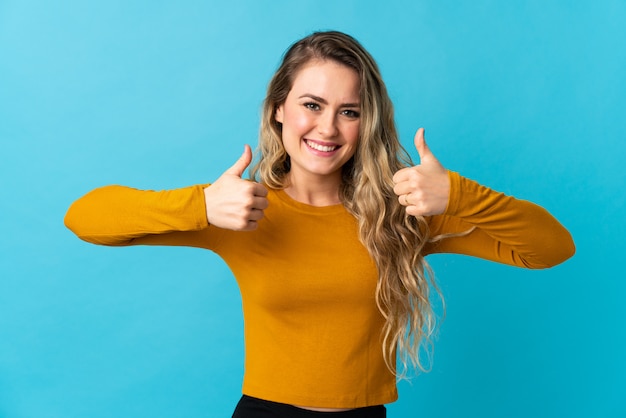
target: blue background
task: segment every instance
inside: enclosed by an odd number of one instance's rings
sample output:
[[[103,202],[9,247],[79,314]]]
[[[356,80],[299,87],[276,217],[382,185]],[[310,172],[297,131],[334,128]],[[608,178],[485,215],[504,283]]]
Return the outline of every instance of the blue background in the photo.
[[[569,262],[547,271],[527,271],[460,256],[442,255],[430,257],[449,306],[437,343],[433,371],[400,384],[400,401],[389,406],[389,417],[626,417],[626,343],[623,260],[626,135],[626,2],[615,0],[585,1],[434,1],[336,2],[82,1],[4,0],[0,2],[0,173],[1,177],[0,296],[0,417],[21,418],[46,417],[229,417],[240,393],[243,358],[242,318],[238,290],[226,266],[210,252],[185,248],[105,248],[84,244],[63,227],[63,215],[71,202],[95,186],[118,183],[140,188],[165,189],[212,181],[238,158],[245,143],[256,144],[260,106],[267,83],[288,44],[316,29],[340,29],[357,37],[378,60],[395,104],[403,143],[412,150],[413,131],[424,125],[431,149],[444,165],[493,188],[539,203],[556,215],[575,237],[578,253]]]

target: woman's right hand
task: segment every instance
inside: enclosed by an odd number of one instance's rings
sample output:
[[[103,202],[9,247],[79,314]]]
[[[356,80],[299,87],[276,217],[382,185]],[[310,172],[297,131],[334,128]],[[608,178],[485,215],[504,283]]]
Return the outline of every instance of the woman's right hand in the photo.
[[[227,170],[212,184],[204,189],[207,217],[209,224],[222,228],[238,231],[249,231],[257,229],[257,222],[263,218],[263,211],[268,207],[267,190],[262,184],[242,179],[242,175],[252,160],[252,152],[249,146],[245,145],[244,152],[237,162]]]

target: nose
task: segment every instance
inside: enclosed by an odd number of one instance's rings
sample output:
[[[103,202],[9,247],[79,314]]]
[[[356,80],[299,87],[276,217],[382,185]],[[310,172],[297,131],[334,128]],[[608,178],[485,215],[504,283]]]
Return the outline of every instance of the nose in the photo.
[[[336,113],[328,111],[319,116],[317,125],[317,129],[320,135],[326,138],[331,138],[336,136],[338,132],[337,126]]]

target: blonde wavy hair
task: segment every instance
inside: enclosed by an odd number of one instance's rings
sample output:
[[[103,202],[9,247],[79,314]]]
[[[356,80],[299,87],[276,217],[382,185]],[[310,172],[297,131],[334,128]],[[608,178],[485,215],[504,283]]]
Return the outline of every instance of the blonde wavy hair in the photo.
[[[281,137],[282,125],[275,120],[275,112],[278,106],[284,103],[299,70],[311,60],[330,60],[354,69],[360,76],[360,135],[356,153],[343,167],[340,198],[344,206],[358,221],[360,240],[369,252],[378,269],[376,300],[379,309],[385,319],[382,335],[383,356],[388,367],[396,376],[403,377],[410,365],[426,371],[420,355],[421,347],[426,348],[425,352],[430,354],[436,322],[429,295],[431,290],[440,293],[431,278],[432,273],[421,252],[428,239],[428,226],[424,218],[408,216],[393,190],[392,176],[400,169],[414,165],[399,141],[395,125],[393,107],[376,62],[357,40],[341,32],[331,31],[313,33],[292,45],[284,55],[282,62],[269,84],[262,111],[259,144],[256,151],[257,159],[250,171],[251,178],[265,183],[270,188],[281,189],[287,186],[290,159],[284,148]],[[400,357],[402,369],[399,373],[396,366],[396,352]]]

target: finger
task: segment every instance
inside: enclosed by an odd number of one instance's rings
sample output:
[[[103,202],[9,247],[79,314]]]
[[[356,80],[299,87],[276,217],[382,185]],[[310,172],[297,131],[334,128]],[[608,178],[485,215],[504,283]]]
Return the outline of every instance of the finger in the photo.
[[[251,220],[250,220],[242,231],[252,231],[257,229],[258,228],[258,224],[257,221]]]
[[[405,181],[409,179],[411,170],[414,168],[412,167],[408,167],[401,169],[396,172],[391,180],[395,183],[393,184],[398,184]]]
[[[398,196],[398,200],[400,204],[400,205],[408,207],[408,206],[412,206],[411,205],[408,194],[401,194]]]
[[[259,197],[266,197],[268,194],[267,188],[261,184],[259,183],[252,182],[253,186],[252,191],[253,195]]]
[[[420,159],[420,164],[424,164],[427,160],[432,159],[437,160],[434,156],[426,143],[424,135],[425,131],[424,128],[419,128],[416,133],[414,139],[414,143],[415,147],[418,152]]]
[[[394,193],[398,196],[402,196],[402,195],[411,193],[414,189],[409,182],[403,182],[396,184],[393,189]]]
[[[407,214],[417,217],[418,216],[426,216],[426,213],[425,213],[420,209],[416,206],[407,206],[405,210]]]
[[[407,206],[405,210],[407,214],[411,215],[415,217],[424,216],[432,216],[436,214],[427,208],[423,206],[415,205],[409,205],[411,206]]]
[[[252,209],[249,214],[248,216],[248,220],[251,221],[257,221],[261,220],[264,216],[264,212],[262,210],[258,209]]]
[[[243,232],[248,231],[252,231],[256,229],[257,229],[258,225],[256,221],[246,221],[245,225],[241,226],[242,227],[233,228],[234,231]]]
[[[261,197],[255,197],[252,203],[252,207],[253,209],[264,210],[269,206],[269,202],[268,199]]]
[[[246,169],[250,164],[252,160],[252,155],[251,148],[246,144],[244,148],[244,152],[234,165],[225,171],[224,174],[234,175],[238,177],[241,177]]]

